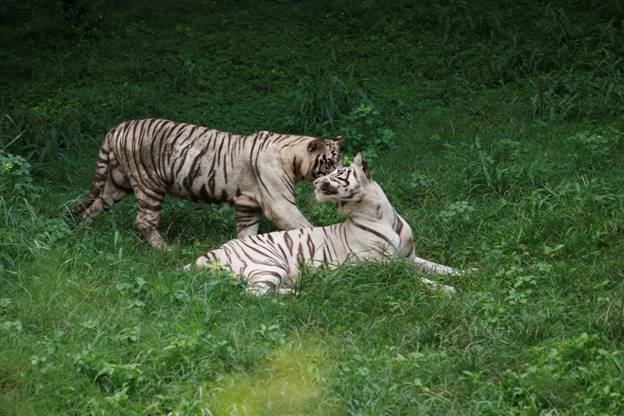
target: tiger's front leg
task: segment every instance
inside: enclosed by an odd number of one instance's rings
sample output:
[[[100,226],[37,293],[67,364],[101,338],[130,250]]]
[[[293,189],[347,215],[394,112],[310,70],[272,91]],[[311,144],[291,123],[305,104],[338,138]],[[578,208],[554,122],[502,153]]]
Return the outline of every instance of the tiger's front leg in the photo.
[[[259,296],[264,295],[270,291],[274,290],[278,293],[283,294],[292,293],[292,289],[283,284],[287,276],[286,270],[257,270],[246,275],[246,279],[248,284],[246,292],[252,295]]]
[[[465,275],[463,271],[452,267],[439,264],[417,257],[414,253],[409,257],[413,263],[417,268],[426,273],[431,273],[440,275],[459,276]]]
[[[236,220],[237,238],[242,238],[251,235],[255,235],[258,233],[262,212],[259,208],[254,208],[235,206],[236,214]]]
[[[272,177],[264,177],[267,183],[266,188],[260,191],[256,198],[260,205],[264,216],[281,230],[286,230],[312,227],[312,225],[303,215],[299,210],[296,204],[296,198],[294,192],[294,184],[291,192],[285,189],[284,182],[287,182],[293,178],[285,178],[278,172]]]
[[[288,230],[302,228],[308,228],[313,226],[301,213],[296,206],[288,201],[275,201],[274,204],[265,204],[263,207],[263,212],[266,217],[281,230]]]

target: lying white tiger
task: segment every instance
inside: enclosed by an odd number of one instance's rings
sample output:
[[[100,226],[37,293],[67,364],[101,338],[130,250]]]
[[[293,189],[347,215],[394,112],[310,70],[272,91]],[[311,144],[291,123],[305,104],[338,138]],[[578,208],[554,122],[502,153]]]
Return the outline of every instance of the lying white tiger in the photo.
[[[249,292],[260,295],[272,289],[284,294],[292,291],[292,286],[299,276],[300,267],[305,263],[313,267],[326,266],[334,268],[345,262],[368,259],[385,260],[395,257],[407,257],[423,272],[451,275],[462,275],[461,271],[416,257],[411,228],[394,210],[380,186],[372,180],[366,161],[358,154],[350,167],[342,167],[314,181],[316,199],[320,202],[329,201],[336,202],[340,212],[348,217],[344,222],[324,227],[304,228],[251,236],[233,240],[197,259],[195,265],[197,269],[204,268],[217,261],[224,267],[247,280]],[[440,287],[435,282],[423,278],[423,282],[435,289]],[[442,285],[441,289],[448,293],[454,292],[454,287]],[[184,269],[189,270],[192,265],[187,265]]]

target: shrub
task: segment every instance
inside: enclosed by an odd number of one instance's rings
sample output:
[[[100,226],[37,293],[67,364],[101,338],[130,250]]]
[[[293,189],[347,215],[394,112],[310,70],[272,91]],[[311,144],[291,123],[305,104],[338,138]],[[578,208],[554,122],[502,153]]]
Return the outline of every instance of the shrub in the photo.
[[[296,128],[305,133],[323,135],[337,129],[337,121],[341,118],[360,100],[368,100],[366,94],[353,78],[352,74],[345,79],[333,74],[326,77],[322,76],[314,77],[303,77],[299,80],[294,93],[294,113],[287,117],[287,123],[288,127]]]
[[[348,138],[342,147],[345,152],[352,153],[360,151],[370,160],[378,156],[381,151],[388,148],[393,144],[395,133],[383,123],[380,109],[375,105],[351,74],[344,79],[336,75],[312,78],[306,77],[301,79],[294,94],[295,110],[286,120],[287,128],[308,134],[326,137],[344,135]]]
[[[373,159],[378,156],[380,151],[391,147],[395,137],[395,133],[389,128],[383,126],[382,124],[379,110],[372,104],[360,103],[349,112],[342,120],[343,126],[339,128],[340,133],[344,135],[348,138],[344,147],[347,151],[356,152],[361,150],[364,155],[367,159]]]

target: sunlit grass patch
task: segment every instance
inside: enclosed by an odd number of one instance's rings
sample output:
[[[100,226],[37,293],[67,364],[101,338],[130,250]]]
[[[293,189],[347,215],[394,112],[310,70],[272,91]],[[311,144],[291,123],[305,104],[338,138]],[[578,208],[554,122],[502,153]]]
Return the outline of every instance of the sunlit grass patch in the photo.
[[[325,386],[332,369],[332,361],[321,342],[309,337],[288,342],[269,355],[256,369],[245,373],[237,373],[224,377],[214,385],[208,385],[209,395],[205,403],[206,410],[216,415],[288,415],[311,414],[333,414],[338,410],[337,400],[330,396]]]

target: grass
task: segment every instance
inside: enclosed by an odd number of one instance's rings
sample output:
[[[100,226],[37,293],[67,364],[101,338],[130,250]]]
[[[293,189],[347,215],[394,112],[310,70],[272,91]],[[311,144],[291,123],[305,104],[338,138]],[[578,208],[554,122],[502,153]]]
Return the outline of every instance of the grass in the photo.
[[[54,2],[10,2],[0,7],[0,114],[0,377],[0,415],[52,414],[370,414],[620,414],[624,412],[624,233],[623,8],[621,1],[496,2],[492,1],[397,2],[177,1],[154,2],[77,2],[76,18],[65,20]],[[333,271],[305,272],[298,296],[247,297],[240,282],[207,273],[182,274],[180,266],[235,236],[234,215],[228,207],[189,204],[171,199],[165,205],[160,228],[176,249],[169,254],[153,251],[133,232],[134,203],[130,197],[87,228],[63,221],[60,215],[87,190],[101,136],[118,121],[145,116],[165,117],[237,132],[268,130],[330,134],[348,133],[358,139],[347,151],[368,150],[374,175],[414,231],[419,256],[457,267],[478,267],[480,271],[466,279],[444,280],[459,289],[452,299],[425,291],[412,267],[400,261],[388,265],[360,264]],[[303,213],[318,226],[340,220],[331,207],[315,205],[308,185],[297,190]]]

